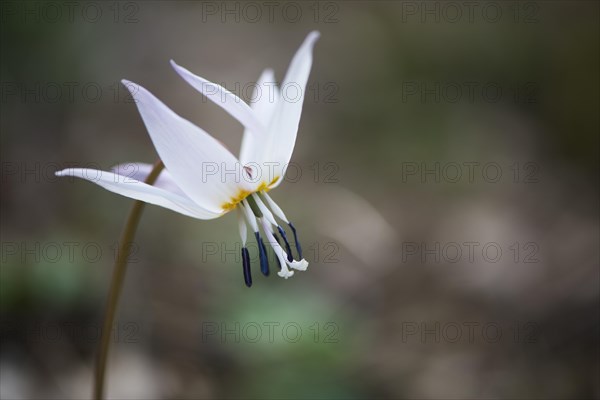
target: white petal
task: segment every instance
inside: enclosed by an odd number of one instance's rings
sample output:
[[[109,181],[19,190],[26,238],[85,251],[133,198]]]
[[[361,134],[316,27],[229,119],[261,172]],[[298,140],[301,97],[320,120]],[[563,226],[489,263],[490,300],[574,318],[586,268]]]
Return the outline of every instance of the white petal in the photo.
[[[96,184],[110,191],[133,199],[142,201],[164,207],[190,217],[201,219],[213,219],[218,217],[222,214],[212,212],[197,205],[188,198],[125,176],[110,172],[92,169],[78,168],[71,168],[56,172],[56,176],[72,176],[87,180]]]
[[[269,125],[271,119],[274,113],[276,105],[280,95],[279,90],[276,84],[273,70],[267,69],[262,73],[257,82],[252,95],[251,106],[257,117],[265,127]],[[250,131],[250,129],[246,128],[243,136],[240,153],[240,160],[244,165],[250,163],[258,163],[262,161],[261,157],[262,141],[265,137],[264,133],[257,135]]]
[[[176,184],[196,203],[205,208],[219,214],[223,209],[223,205],[238,197],[242,190],[250,191],[256,186],[248,183],[240,163],[225,147],[203,130],[176,114],[144,88],[131,82],[122,80],[126,87],[130,90],[156,149],[159,155]]]
[[[280,93],[276,83],[274,73],[272,69],[265,69],[259,78],[254,88],[251,100],[251,107],[258,119],[263,123],[265,128],[267,127],[275,110],[275,106],[280,96]]]
[[[259,134],[263,134],[266,128],[255,114],[248,104],[236,95],[225,88],[209,81],[192,73],[188,70],[178,65],[171,59],[171,64],[178,74],[193,87],[204,95],[209,99],[221,107],[240,122],[244,126],[254,133]]]
[[[113,172],[133,180],[144,182],[154,167],[152,164],[135,162],[128,163],[122,163],[111,168],[111,172]],[[176,184],[168,170],[163,169],[155,183],[152,186],[166,190],[184,197],[188,197]]]
[[[273,118],[268,128],[266,140],[264,144],[265,160],[276,163],[275,167],[277,171],[274,176],[278,175],[282,178],[292,155],[296,139],[308,79],[312,64],[312,53],[313,47],[320,34],[314,30],[307,37],[292,60],[280,89],[281,93],[280,99],[277,103]],[[279,179],[272,187],[276,186],[284,180]]]

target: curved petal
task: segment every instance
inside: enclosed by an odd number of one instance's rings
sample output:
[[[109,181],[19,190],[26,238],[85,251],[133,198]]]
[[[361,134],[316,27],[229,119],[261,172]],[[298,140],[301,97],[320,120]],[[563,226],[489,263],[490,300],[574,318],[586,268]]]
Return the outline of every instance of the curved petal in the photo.
[[[267,131],[267,135],[264,145],[264,161],[273,162],[275,172],[272,178],[281,177],[270,187],[274,187],[282,182],[286,167],[290,160],[294,148],[308,79],[312,64],[312,53],[314,45],[320,35],[317,31],[313,31],[307,37],[293,58],[281,87],[281,95],[276,107],[274,114]]]
[[[279,89],[276,84],[274,73],[272,69],[265,69],[256,83],[252,96],[251,107],[258,119],[267,127],[275,110],[276,105],[280,95]]]
[[[248,181],[240,163],[225,147],[203,130],[177,115],[142,86],[123,80],[124,84],[130,91],[135,100],[139,111],[157,151],[176,184],[196,203],[204,208],[219,214],[225,205],[231,203],[232,199],[238,199],[241,193],[252,190],[256,185]]]
[[[276,108],[277,101],[280,96],[279,90],[276,84],[273,70],[267,69],[262,73],[257,82],[252,95],[251,107],[254,111],[256,115],[264,126],[268,126]],[[240,153],[240,160],[244,165],[251,162],[259,162],[260,150],[263,144],[260,135],[253,134],[247,127],[244,131]]]
[[[222,213],[215,213],[199,206],[187,198],[168,191],[125,176],[105,171],[83,168],[71,168],[56,172],[56,176],[72,176],[87,180],[96,184],[110,191],[133,199],[160,206],[169,209],[187,216],[199,219],[213,219],[219,217]]]
[[[144,182],[154,167],[152,164],[135,162],[131,162],[129,163],[125,163],[119,164],[111,168],[111,172],[124,176],[129,179]],[[168,170],[163,169],[155,183],[152,186],[166,190],[184,197],[188,197],[176,184]]]
[[[209,81],[192,73],[188,70],[178,65],[171,59],[171,64],[178,74],[193,87],[204,95],[209,99],[221,107],[240,122],[244,126],[254,133],[260,135],[265,131],[266,127],[255,114],[248,104],[236,95],[225,88]]]

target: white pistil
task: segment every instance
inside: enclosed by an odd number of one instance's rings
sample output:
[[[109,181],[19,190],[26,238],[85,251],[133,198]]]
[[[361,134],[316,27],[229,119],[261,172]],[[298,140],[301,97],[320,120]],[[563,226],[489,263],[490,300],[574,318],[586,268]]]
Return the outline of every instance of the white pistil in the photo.
[[[281,267],[281,271],[277,272],[279,276],[287,279],[293,275],[294,271],[289,270],[288,267],[301,271],[305,271],[308,266],[308,262],[303,259],[300,261],[288,261],[287,254],[279,244],[271,232],[270,228],[267,221],[263,219],[262,222],[263,229],[267,237],[268,241],[279,260]]]
[[[289,224],[289,222],[282,210],[271,198],[267,193],[263,191],[261,194],[267,202],[269,206],[277,216],[278,217],[286,223]]]
[[[268,221],[266,222],[269,222],[265,225],[268,226],[270,232],[275,236],[275,230],[273,224]],[[262,224],[262,220],[265,218],[259,219],[261,222]]]

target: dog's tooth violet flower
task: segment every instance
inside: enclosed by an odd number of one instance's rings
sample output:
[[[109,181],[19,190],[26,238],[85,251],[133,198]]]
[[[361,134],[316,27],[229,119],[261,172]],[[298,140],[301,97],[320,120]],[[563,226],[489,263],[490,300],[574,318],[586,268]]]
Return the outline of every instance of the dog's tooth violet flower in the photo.
[[[161,206],[197,219],[215,219],[237,208],[242,247],[241,251],[245,284],[251,286],[250,258],[246,244],[248,225],[253,230],[258,247],[261,273],[269,276],[269,265],[261,229],[268,244],[273,250],[280,268],[278,275],[286,279],[294,275],[294,270],[306,271],[308,264],[303,258],[295,227],[267,192],[281,184],[294,148],[307,82],[311,67],[313,46],[320,35],[311,31],[293,58],[281,87],[295,87],[295,96],[285,96],[275,86],[272,70],[265,70],[256,85],[253,100],[250,105],[226,89],[195,75],[171,61],[173,67],[189,84],[220,106],[240,122],[245,127],[239,159],[219,142],[203,130],[175,113],[142,86],[123,80],[133,97],[153,143],[165,166],[154,186],[143,182],[153,168],[150,164],[134,163],[117,165],[110,172],[91,169],[71,168],[56,172],[57,176],[73,176],[93,182],[110,191],[141,201]],[[298,259],[294,259],[285,231],[278,221],[286,223],[293,233]],[[265,90],[268,83],[271,92]]]

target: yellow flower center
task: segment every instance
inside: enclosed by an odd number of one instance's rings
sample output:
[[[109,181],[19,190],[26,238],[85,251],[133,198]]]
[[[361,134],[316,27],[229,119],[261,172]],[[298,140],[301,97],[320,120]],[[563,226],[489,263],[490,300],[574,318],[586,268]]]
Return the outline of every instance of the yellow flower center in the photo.
[[[241,202],[247,197],[253,193],[255,193],[246,190],[240,189],[236,195],[230,199],[230,201],[222,204],[221,207],[226,213],[232,210]],[[279,176],[276,176],[268,185],[264,182],[261,183],[255,192],[269,191],[272,186],[279,180]]]

